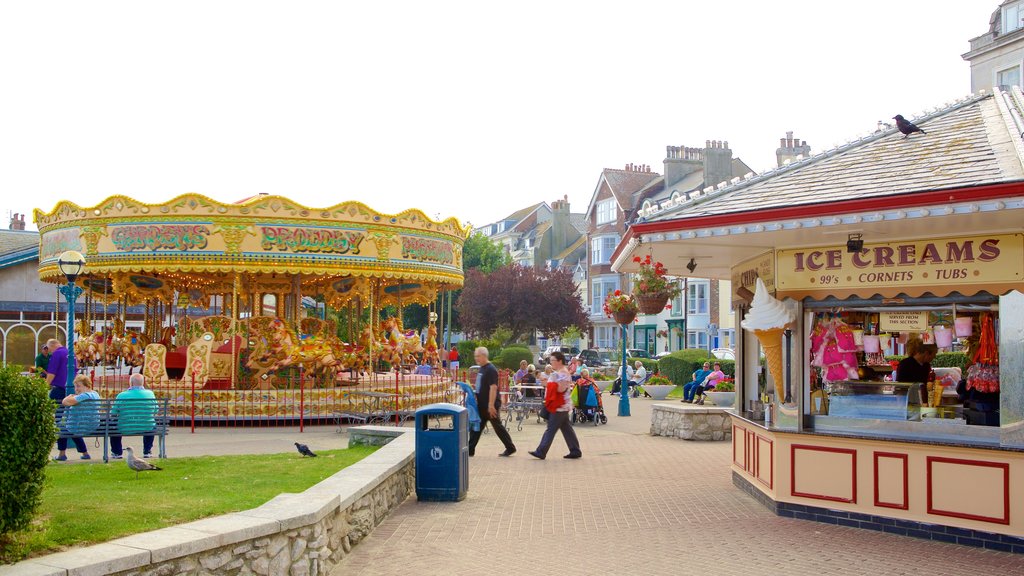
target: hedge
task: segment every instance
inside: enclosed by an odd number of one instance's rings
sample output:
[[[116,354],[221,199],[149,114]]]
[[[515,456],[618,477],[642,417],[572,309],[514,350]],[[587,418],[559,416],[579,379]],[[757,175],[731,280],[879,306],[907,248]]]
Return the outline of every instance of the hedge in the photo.
[[[707,350],[699,349],[686,349],[674,352],[667,356],[661,358],[658,362],[661,375],[667,378],[677,385],[683,385],[692,381],[692,376],[695,371],[702,368],[704,362],[719,363],[723,372],[727,375],[731,376],[735,374],[735,360],[719,360],[708,356]]]
[[[641,362],[645,369],[652,374],[658,371],[659,365],[658,360],[645,358],[635,358],[631,357],[626,359],[629,366],[635,369],[635,365],[637,361]]]
[[[500,354],[493,360],[494,364],[500,368],[514,370],[518,370],[521,362],[525,360],[530,365],[533,361],[533,354],[526,346],[511,346],[501,350]]]
[[[49,460],[50,451],[56,440],[55,413],[56,404],[48,397],[48,387],[40,378],[22,376],[15,366],[1,366],[0,371],[0,466],[0,543],[10,534],[28,526],[39,503],[45,480],[44,470]]]
[[[970,361],[964,352],[939,352],[931,364],[933,368],[959,367],[965,374]],[[902,361],[906,356],[886,356],[886,360],[891,361]]]

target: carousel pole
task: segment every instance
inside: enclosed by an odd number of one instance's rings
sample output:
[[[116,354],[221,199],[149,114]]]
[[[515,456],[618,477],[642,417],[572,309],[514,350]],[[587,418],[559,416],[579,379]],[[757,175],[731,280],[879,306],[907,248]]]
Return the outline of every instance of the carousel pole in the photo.
[[[240,285],[240,279],[239,275],[236,271],[233,278],[232,297],[232,315],[230,336],[231,340],[232,367],[231,372],[231,388],[236,390],[236,377],[238,370],[238,349],[236,341],[237,323],[239,317],[238,308],[238,296]]]
[[[398,402],[400,393],[401,359],[400,357],[399,364],[395,370],[395,395],[394,399],[395,413],[394,423],[396,427],[399,425]],[[396,324],[401,326],[404,331],[404,322],[401,295],[403,285],[403,281],[399,278],[396,292],[397,312],[397,320]],[[404,336],[399,330],[399,338],[404,338]]]
[[[103,363],[103,369],[101,373],[101,384],[106,388],[106,374],[107,370],[106,361],[108,353],[107,351],[108,309],[109,302],[108,289],[110,281],[108,274],[104,280],[103,316],[103,325],[101,331],[101,341],[103,345],[102,349],[101,360]]]

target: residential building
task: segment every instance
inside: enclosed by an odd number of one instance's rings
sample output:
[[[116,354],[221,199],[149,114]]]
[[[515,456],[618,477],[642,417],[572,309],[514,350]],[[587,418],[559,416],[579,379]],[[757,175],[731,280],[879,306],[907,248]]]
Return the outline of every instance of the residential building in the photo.
[[[519,210],[500,220],[474,229],[474,233],[481,233],[505,248],[514,263],[526,266],[547,266],[553,260],[564,261],[572,252],[585,232],[584,214],[572,214],[567,196],[551,203],[541,202]]]
[[[704,148],[667,146],[663,175],[652,172],[649,166],[628,164],[623,170],[605,169],[599,179],[588,208],[591,320],[593,324],[592,341],[600,349],[618,348],[620,328],[603,314],[603,301],[612,291],[630,289],[628,276],[611,271],[610,259],[630,223],[644,220],[646,214],[663,206],[687,200],[706,188],[725,184],[752,171],[740,158],[734,158],[727,141],[706,141]],[[695,278],[678,278],[683,293],[666,310],[656,315],[641,315],[632,328],[630,347],[646,349],[653,354],[687,348],[710,348],[728,345],[735,336],[730,308],[719,306],[719,292],[729,293],[730,289],[721,285],[724,281]]]
[[[1022,87],[1024,59],[1024,0],[1006,0],[999,5],[990,18],[989,31],[970,40],[970,50],[961,56],[971,64],[971,91],[976,92],[983,89],[990,91],[996,86],[1008,91],[1013,86]]]

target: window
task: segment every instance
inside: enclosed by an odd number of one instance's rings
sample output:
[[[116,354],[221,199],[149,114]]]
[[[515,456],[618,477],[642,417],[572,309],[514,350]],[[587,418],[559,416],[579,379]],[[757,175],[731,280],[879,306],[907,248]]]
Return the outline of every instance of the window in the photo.
[[[670,315],[675,317],[679,317],[683,315],[682,292],[681,292],[672,300],[671,304],[672,308],[671,307]],[[680,287],[682,290],[682,281],[679,281]]]
[[[611,256],[619,242],[619,237],[616,235],[594,237],[592,240],[591,251],[591,264],[609,264]]]
[[[608,295],[619,289],[619,282],[618,277],[607,277],[603,278],[595,278],[592,283],[592,306],[591,315],[599,315],[603,314],[603,305]]]
[[[620,330],[619,326],[597,326],[595,329],[595,344],[597,349],[617,349]]]
[[[1021,81],[1020,66],[1014,66],[1012,67],[998,72],[996,84],[1003,90],[1008,90],[1013,86],[1021,86]]]
[[[704,314],[708,313],[708,285],[705,283],[690,283],[688,287],[687,308],[688,314]]]
[[[1002,33],[1005,34],[1012,32],[1021,28],[1024,24],[1024,7],[1021,2],[1016,2],[1002,7]]]
[[[708,335],[706,331],[689,330],[687,333],[687,348],[708,349]]]
[[[613,198],[598,202],[596,209],[596,224],[599,225],[606,224],[614,221],[616,214],[615,200]]]

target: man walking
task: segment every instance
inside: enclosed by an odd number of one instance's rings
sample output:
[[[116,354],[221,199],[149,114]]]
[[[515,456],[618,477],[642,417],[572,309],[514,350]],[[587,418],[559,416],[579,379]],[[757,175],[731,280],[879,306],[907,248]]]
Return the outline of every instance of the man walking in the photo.
[[[46,380],[50,388],[49,397],[59,403],[62,402],[66,395],[66,389],[68,374],[68,369],[69,351],[56,339],[48,339],[46,346],[50,353],[47,369]],[[72,358],[72,372],[78,371]]]
[[[504,445],[505,451],[498,456],[508,457],[516,452],[516,448],[508,432],[501,423],[500,416],[500,396],[498,384],[498,372],[496,368],[489,360],[489,350],[485,347],[479,347],[475,349],[474,356],[476,363],[480,368],[476,382],[476,392],[478,409],[482,422],[479,430],[471,432],[468,445],[469,456],[474,456],[476,447],[485,426],[490,423],[497,436]]]

